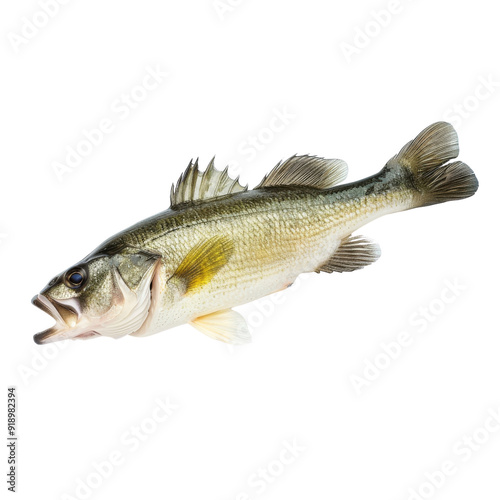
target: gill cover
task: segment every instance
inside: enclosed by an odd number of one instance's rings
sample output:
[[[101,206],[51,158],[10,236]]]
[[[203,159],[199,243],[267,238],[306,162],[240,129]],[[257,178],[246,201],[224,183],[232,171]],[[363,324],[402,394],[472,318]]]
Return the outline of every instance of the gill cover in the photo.
[[[159,256],[154,254],[142,251],[138,252],[128,248],[125,253],[113,256],[113,275],[115,300],[109,315],[97,330],[100,335],[118,338],[137,331],[142,325],[146,319],[151,305],[151,287]]]
[[[160,255],[130,247],[125,247],[111,254],[106,254],[94,252],[79,263],[55,278],[32,300],[33,304],[46,312],[56,320],[55,326],[34,336],[35,342],[41,344],[66,339],[83,339],[99,336],[120,337],[138,330],[147,318],[151,302],[151,286],[159,261]]]

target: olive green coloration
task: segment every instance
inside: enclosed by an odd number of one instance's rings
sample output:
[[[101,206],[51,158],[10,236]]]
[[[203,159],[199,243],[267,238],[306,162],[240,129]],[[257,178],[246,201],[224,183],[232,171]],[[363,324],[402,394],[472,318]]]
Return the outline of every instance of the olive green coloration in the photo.
[[[187,323],[216,339],[237,344],[250,341],[245,320],[231,308],[286,288],[303,272],[344,272],[359,269],[374,262],[381,255],[378,245],[352,233],[365,224],[382,215],[471,196],[477,190],[477,181],[472,171],[462,162],[446,163],[458,155],[458,138],[450,124],[438,123],[427,128],[390,160],[378,174],[355,183],[340,185],[347,173],[347,166],[343,161],[306,156],[295,156],[276,166],[254,190],[248,190],[223,171],[214,170],[213,160],[202,174],[192,162],[171,192],[171,206],[168,210],[141,222],[110,238],[79,263],[55,278],[32,302],[57,320],[54,327],[35,336],[35,342],[42,343],[71,338],[145,336]]]

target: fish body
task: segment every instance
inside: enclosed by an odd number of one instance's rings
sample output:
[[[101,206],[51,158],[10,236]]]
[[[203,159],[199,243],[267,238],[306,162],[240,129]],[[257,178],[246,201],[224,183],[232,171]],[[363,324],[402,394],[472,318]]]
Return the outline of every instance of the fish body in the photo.
[[[315,189],[289,188],[260,189],[239,193],[222,200],[213,200],[194,207],[189,206],[178,211],[168,211],[152,222],[144,221],[137,228],[118,237],[118,241],[127,245],[139,244],[141,248],[162,255],[160,307],[148,326],[133,334],[138,336],[149,335],[190,321],[197,317],[244,304],[285,288],[293,283],[299,274],[316,270],[334,253],[343,239],[370,220],[384,212],[397,211],[408,200],[407,193],[392,194],[382,193],[369,197],[357,195],[359,188],[326,191],[320,194]],[[215,237],[224,237],[231,241],[234,249],[231,258],[209,282],[194,293],[177,300],[178,285],[168,281],[193,246]]]
[[[458,140],[452,126],[442,122],[430,126],[409,143],[374,176],[350,184],[338,185],[346,176],[347,167],[343,161],[297,155],[278,165],[255,189],[248,190],[227,175],[227,171],[215,171],[212,161],[203,174],[192,162],[171,193],[171,208],[131,227],[107,240],[78,264],[56,277],[32,301],[56,319],[56,326],[35,336],[35,342],[42,343],[69,338],[147,336],[188,322],[207,335],[226,342],[243,343],[250,339],[244,319],[232,308],[289,287],[301,273],[354,271],[372,263],[381,255],[378,245],[353,233],[364,225],[380,216],[413,208],[471,196],[477,190],[477,181],[472,171],[463,162],[445,163],[458,155]]]

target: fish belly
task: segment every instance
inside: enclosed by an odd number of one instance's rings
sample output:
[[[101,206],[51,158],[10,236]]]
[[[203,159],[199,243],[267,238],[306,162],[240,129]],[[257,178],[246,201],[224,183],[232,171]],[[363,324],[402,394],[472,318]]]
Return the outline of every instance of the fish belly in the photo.
[[[180,296],[166,284],[162,291],[161,305],[146,335],[156,333],[189,322],[198,317],[247,303],[283,289],[294,282],[299,274],[315,271],[331,258],[343,239],[363,225],[381,215],[401,210],[406,202],[406,196],[387,194],[377,197],[352,196],[341,193],[339,197],[311,195],[281,199],[274,203],[267,201],[264,207],[258,205],[245,209],[230,207],[217,216],[209,217],[200,214],[201,222],[176,231],[176,241],[164,244],[174,248],[184,247],[178,258],[187,253],[194,244],[217,235],[225,235],[234,242],[234,252],[229,261],[214,277],[209,283],[191,293]]]
[[[336,228],[325,214],[291,211],[287,213],[274,212],[250,215],[228,221],[219,220],[197,226],[196,229],[190,228],[190,239],[196,241],[216,235],[224,234],[233,239],[235,249],[228,264],[216,274],[212,281],[194,292],[176,299],[175,293],[166,286],[163,290],[160,309],[146,334],[150,335],[188,322],[197,317],[247,303],[283,289],[292,284],[300,273],[314,271],[330,258],[349,229],[342,225]]]

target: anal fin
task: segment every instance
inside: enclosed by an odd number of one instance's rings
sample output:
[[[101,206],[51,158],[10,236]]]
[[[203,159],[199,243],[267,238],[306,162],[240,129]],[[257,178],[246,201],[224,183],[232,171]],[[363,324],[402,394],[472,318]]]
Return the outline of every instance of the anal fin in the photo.
[[[325,272],[329,273],[338,272],[351,272],[366,267],[379,259],[381,253],[379,245],[362,236],[354,236],[350,235],[342,240],[340,245],[330,259],[319,267],[315,272]]]
[[[193,319],[190,324],[201,332],[214,339],[227,343],[237,345],[251,342],[251,337],[245,320],[241,314],[231,309],[226,309]]]

